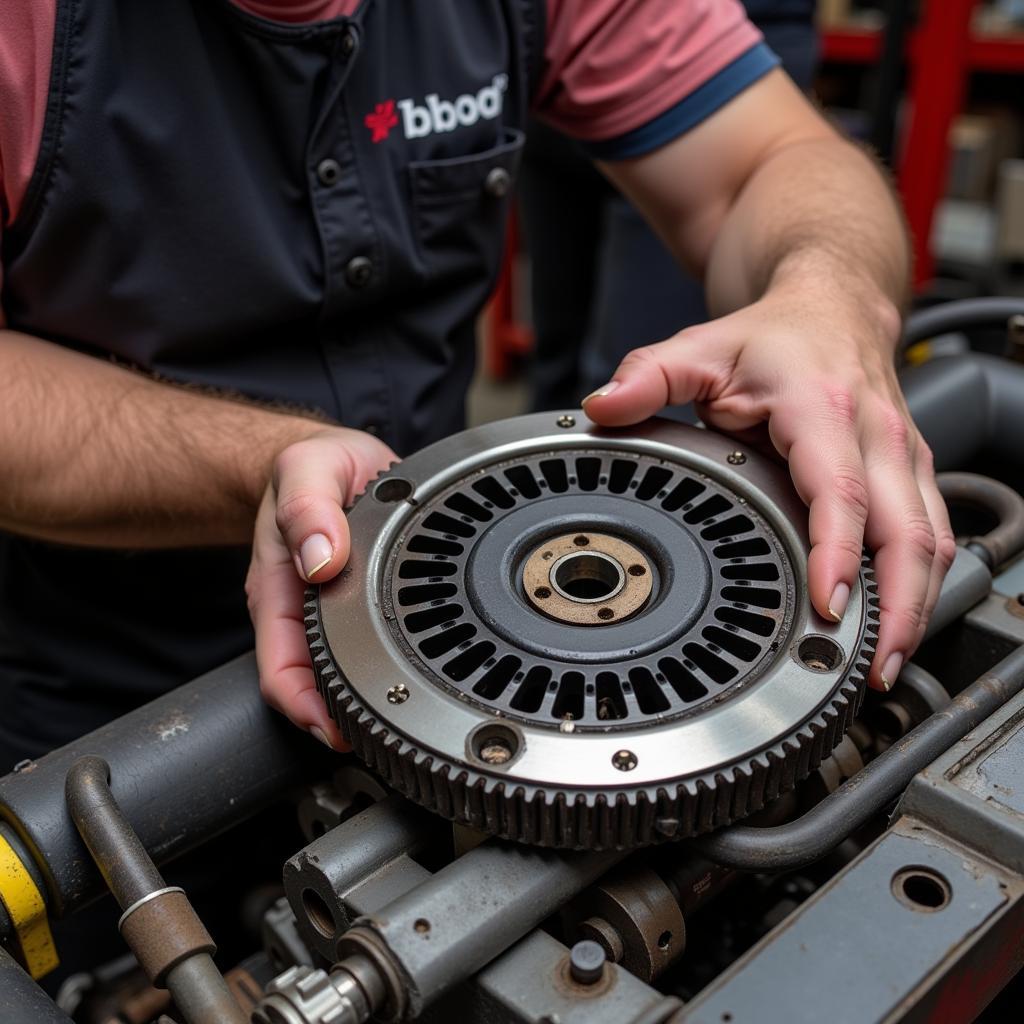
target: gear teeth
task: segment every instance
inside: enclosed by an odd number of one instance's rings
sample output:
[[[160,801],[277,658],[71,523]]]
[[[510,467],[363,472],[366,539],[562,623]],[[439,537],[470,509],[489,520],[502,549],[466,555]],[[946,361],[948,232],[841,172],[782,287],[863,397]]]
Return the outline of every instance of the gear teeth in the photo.
[[[530,844],[569,849],[631,848],[706,833],[734,822],[767,805],[792,788],[830,756],[861,708],[870,664],[877,643],[878,601],[874,575],[865,557],[861,574],[866,610],[861,642],[847,675],[826,706],[795,733],[742,764],[678,782],[674,790],[663,787],[610,792],[554,791],[521,785],[510,790],[505,782],[474,770],[442,763],[378,721],[360,704],[333,663],[322,637],[317,590],[307,591],[303,614],[317,686],[342,734],[357,755],[403,795],[442,816],[501,837]]]

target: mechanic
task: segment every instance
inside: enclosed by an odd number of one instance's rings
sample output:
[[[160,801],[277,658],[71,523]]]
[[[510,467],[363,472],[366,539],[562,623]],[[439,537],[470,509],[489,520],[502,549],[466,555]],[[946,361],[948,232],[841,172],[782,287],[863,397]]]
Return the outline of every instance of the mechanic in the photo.
[[[253,541],[246,583],[264,695],[296,723],[337,748],[342,740],[314,689],[302,624],[303,586],[335,577],[348,555],[344,507],[394,457],[459,429],[474,356],[474,319],[494,282],[528,108],[593,149],[608,177],[639,206],[686,267],[703,274],[714,320],[631,354],[584,406],[603,425],[634,424],[669,404],[695,400],[709,424],[778,449],[810,509],[812,602],[822,615],[841,618],[865,542],[874,550],[883,614],[871,684],[887,688],[919,640],[954,547],[926,448],[905,411],[891,364],[907,282],[907,244],[894,199],[869,158],[835,134],[793,86],[733,0],[163,0],[34,0],[6,7],[0,29],[0,150],[3,212],[2,459],[0,613],[0,750],[4,764],[41,753],[245,650],[251,641],[241,587]]]

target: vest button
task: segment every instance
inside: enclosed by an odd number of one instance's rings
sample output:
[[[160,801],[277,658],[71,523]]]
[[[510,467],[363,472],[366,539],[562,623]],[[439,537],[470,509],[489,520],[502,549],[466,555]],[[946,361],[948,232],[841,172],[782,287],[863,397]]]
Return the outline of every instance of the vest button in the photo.
[[[484,184],[484,190],[490,197],[499,199],[504,197],[508,192],[510,188],[512,179],[508,171],[501,167],[494,167],[487,175]]]
[[[339,180],[341,171],[339,163],[335,159],[328,158],[321,161],[317,166],[316,171],[319,181],[326,186],[332,186]]]
[[[356,32],[351,28],[347,28],[343,34],[340,41],[341,54],[346,57],[350,57],[355,52],[358,42]]]
[[[349,285],[355,289],[361,289],[369,284],[373,276],[373,262],[366,256],[357,256],[350,260],[345,267],[345,277]]]

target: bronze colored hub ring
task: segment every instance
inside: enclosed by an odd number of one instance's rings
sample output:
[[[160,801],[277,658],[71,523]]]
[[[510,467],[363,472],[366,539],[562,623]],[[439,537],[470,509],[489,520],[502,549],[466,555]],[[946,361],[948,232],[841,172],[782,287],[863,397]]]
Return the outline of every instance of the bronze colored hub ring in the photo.
[[[646,603],[652,591],[652,572],[649,560],[638,548],[616,537],[601,533],[576,532],[549,539],[531,553],[523,566],[522,581],[525,595],[533,607],[552,619],[572,625],[595,626],[615,624],[632,616]]]

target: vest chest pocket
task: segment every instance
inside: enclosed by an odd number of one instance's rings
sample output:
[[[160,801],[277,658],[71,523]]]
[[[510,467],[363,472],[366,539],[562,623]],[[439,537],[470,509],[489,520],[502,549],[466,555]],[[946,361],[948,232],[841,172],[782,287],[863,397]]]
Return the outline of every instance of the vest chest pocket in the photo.
[[[513,192],[525,136],[519,129],[505,128],[501,144],[489,150],[447,159],[411,162],[408,168],[411,188],[413,228],[418,248],[420,267],[426,281],[433,284],[448,280],[464,282],[473,277],[494,277],[499,267],[509,202]]]

